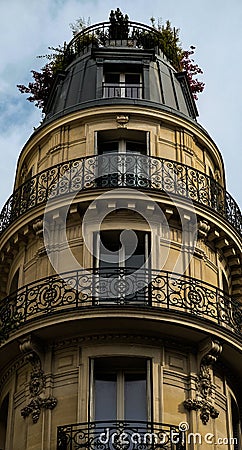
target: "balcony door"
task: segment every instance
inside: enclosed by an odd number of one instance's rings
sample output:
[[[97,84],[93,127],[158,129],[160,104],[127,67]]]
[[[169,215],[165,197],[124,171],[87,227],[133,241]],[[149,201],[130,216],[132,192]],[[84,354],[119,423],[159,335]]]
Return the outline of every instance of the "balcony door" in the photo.
[[[105,230],[94,234],[94,245],[95,253],[94,266],[97,270],[97,281],[96,286],[101,289],[100,293],[96,290],[95,295],[97,303],[106,303],[145,304],[149,301],[148,289],[149,279],[149,266],[148,261],[150,250],[150,233],[143,231],[132,230],[130,235],[126,230]],[[102,283],[99,282],[102,277]]]
[[[151,420],[150,414],[151,408],[151,396],[150,389],[151,385],[150,376],[150,361],[144,358],[118,357],[103,357],[91,360],[91,393],[90,398],[91,402],[90,406],[91,420],[99,421],[103,422],[110,421],[122,420],[138,422]]]
[[[119,230],[113,229],[115,230],[104,230],[95,234],[94,238],[95,254],[98,256],[95,259],[95,267],[100,268],[103,272],[119,268],[125,268],[132,272],[142,267],[148,269],[145,262],[148,260],[150,245],[150,233],[138,230],[129,230],[125,229]],[[130,235],[126,232],[131,231]]]
[[[97,134],[97,151],[99,156],[98,173],[98,185],[102,187],[147,187],[147,183],[149,178],[148,158],[147,157],[149,145],[149,134],[143,131],[129,130],[108,130]]]

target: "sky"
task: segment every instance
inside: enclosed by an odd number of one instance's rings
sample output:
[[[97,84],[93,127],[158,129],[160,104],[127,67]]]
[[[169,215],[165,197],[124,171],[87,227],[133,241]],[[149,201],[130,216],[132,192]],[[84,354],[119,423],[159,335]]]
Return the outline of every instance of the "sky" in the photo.
[[[161,18],[164,23],[168,18],[174,26],[180,29],[180,37],[184,50],[192,45],[196,46],[195,61],[204,71],[201,80],[205,82],[205,89],[197,102],[199,113],[198,122],[206,129],[217,145],[222,153],[226,169],[227,189],[241,207],[242,203],[242,103],[242,4],[241,0],[204,0],[197,2],[193,0],[154,0],[150,3],[145,0],[130,1],[126,0],[48,0],[0,0],[0,127],[0,210],[12,192],[17,160],[21,150],[34,129],[39,125],[41,118],[41,111],[25,99],[28,97],[17,90],[16,84],[27,84],[32,80],[30,70],[38,70],[46,61],[35,57],[47,54],[49,45],[55,47],[72,38],[70,23],[74,23],[79,17],[90,18],[92,24],[108,20],[110,10],[118,7],[134,21],[150,24],[150,17]]]

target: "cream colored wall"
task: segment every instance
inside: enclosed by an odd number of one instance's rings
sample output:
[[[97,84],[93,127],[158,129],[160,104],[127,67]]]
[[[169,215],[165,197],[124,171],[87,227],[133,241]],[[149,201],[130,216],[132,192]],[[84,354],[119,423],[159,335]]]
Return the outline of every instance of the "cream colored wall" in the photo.
[[[221,251],[217,250],[199,238],[188,263],[190,252],[190,246],[184,246],[184,236],[181,230],[181,225],[173,219],[169,227],[154,223],[154,233],[151,233],[151,268],[158,271],[162,270],[170,272],[176,272],[190,276],[204,281],[218,287],[223,288],[222,281],[222,272],[224,273],[229,285],[231,284],[231,278],[226,259]],[[15,272],[19,269],[19,287],[23,286],[42,278],[53,275],[55,272],[46,253],[44,241],[41,234],[34,235],[32,234],[29,240],[15,256],[10,267],[6,289],[8,294]],[[62,233],[58,230],[66,231],[66,236],[70,250],[80,267],[91,268],[93,265],[93,257],[88,248],[82,234],[82,217],[77,214],[69,214],[66,229],[64,224],[61,225],[57,222],[54,229],[57,234],[58,240],[58,246],[55,245],[56,258],[59,260],[65,258],[66,245],[63,244]],[[150,232],[149,224],[132,210],[130,213],[117,211],[113,214],[109,214],[102,224],[101,230],[122,229],[129,228],[135,230],[141,230]],[[92,221],[88,228],[89,234],[84,236],[86,240],[89,235],[87,242],[91,249],[93,241],[93,233],[99,229],[100,221],[99,211],[97,211],[95,220],[95,213],[93,213]]]
[[[138,340],[126,342],[121,336],[118,340],[112,339],[105,342],[89,339],[79,344],[71,340],[66,343],[58,340],[52,345],[52,349],[46,350],[42,366],[47,378],[47,387],[43,396],[49,393],[58,399],[58,405],[51,411],[42,409],[37,423],[33,425],[31,416],[24,419],[21,415],[21,409],[30,402],[28,387],[31,365],[24,363],[20,364],[15,373],[8,369],[9,376],[5,381],[5,388],[0,399],[0,404],[6,393],[10,392],[10,403],[13,407],[13,411],[10,415],[7,440],[8,444],[6,450],[38,450],[43,449],[56,450],[56,436],[57,426],[88,421],[89,408],[90,376],[90,358],[100,357],[125,356],[142,357],[151,359],[153,386],[153,421],[177,425],[181,422],[189,422],[189,432],[195,433],[200,432],[203,437],[208,433],[212,433],[217,437],[227,437],[232,434],[228,424],[229,413],[226,400],[226,392],[229,388],[225,377],[221,375],[217,369],[214,379],[214,402],[219,411],[219,418],[215,421],[210,419],[207,425],[203,425],[199,417],[200,412],[188,412],[184,409],[183,401],[189,397],[193,390],[195,396],[195,380],[199,369],[196,354],[192,352],[182,350],[182,346],[173,346],[151,343],[143,344]],[[202,448],[208,450],[216,450],[216,445],[207,444],[203,441]],[[224,445],[222,450],[230,450],[229,445]],[[196,445],[192,449],[199,450],[200,446]]]
[[[117,121],[117,114],[112,112],[112,107],[109,110],[102,114],[101,119],[97,114],[87,118],[82,118],[73,120],[58,126],[58,122],[46,133],[42,129],[38,136],[38,132],[34,137],[32,147],[31,140],[20,156],[17,172],[15,187],[19,186],[24,180],[24,176],[33,166],[33,175],[52,166],[61,162],[95,154],[95,132],[103,130],[118,129],[120,127]],[[199,140],[196,135],[196,127],[192,132],[189,127],[186,130],[186,122],[181,126],[170,124],[168,120],[162,120],[154,115],[143,117],[134,113],[130,113],[128,108],[127,113],[129,120],[125,127],[128,130],[139,130],[148,132],[150,137],[150,155],[173,160],[193,167],[209,175],[210,173],[209,168],[219,182],[223,184],[223,170],[222,161],[214,151],[214,143],[208,145],[209,141],[203,142],[200,135]],[[66,120],[70,120],[68,115]]]

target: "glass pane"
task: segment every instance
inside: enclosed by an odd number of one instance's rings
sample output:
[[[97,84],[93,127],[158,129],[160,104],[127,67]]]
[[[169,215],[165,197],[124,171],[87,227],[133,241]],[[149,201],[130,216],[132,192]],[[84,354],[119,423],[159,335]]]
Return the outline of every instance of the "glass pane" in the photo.
[[[111,376],[108,376],[108,378],[112,378],[114,379],[107,380],[101,379],[103,380],[96,379],[95,382],[95,420],[99,421],[112,420],[116,420],[117,402],[117,385],[115,375]]]
[[[126,141],[126,152],[134,152],[140,154],[147,154],[147,146],[145,142],[137,141]]]
[[[106,231],[101,231],[100,234],[101,239],[100,244],[100,258],[99,267],[104,269],[107,267],[113,269],[119,267],[119,251],[121,247],[120,236],[121,231],[117,230],[110,230]]]
[[[124,392],[125,398],[125,419],[128,420],[143,421],[147,421],[147,404],[146,383],[146,379],[142,379],[144,375],[138,375],[140,376],[129,374],[125,374],[125,394]],[[137,379],[140,377],[141,379]]]
[[[105,76],[105,82],[107,83],[114,84],[118,84],[120,80],[120,74],[118,73],[106,73]]]
[[[137,239],[137,245],[135,249],[132,253],[129,250],[129,246],[127,245],[125,249],[125,252],[126,256],[131,255],[130,257],[126,259],[126,264],[125,264],[127,268],[132,268],[136,269],[141,267],[144,264],[145,260],[146,249],[145,248],[145,237],[146,233],[139,231],[135,231],[135,232]],[[127,244],[129,243],[128,241]]]
[[[116,152],[118,151],[119,142],[117,141],[110,141],[108,142],[100,142],[98,145],[98,153],[101,154]]]
[[[134,84],[139,85],[140,83],[140,74],[138,73],[136,74],[125,74],[125,83],[128,84]]]
[[[133,254],[131,257],[126,260],[126,267],[128,268],[137,269],[143,266],[145,262],[145,259],[144,254]]]
[[[101,239],[100,246],[100,259],[99,266],[100,268],[111,267],[115,268],[120,266],[124,266],[128,268],[132,268],[136,269],[140,267],[144,264],[145,260],[145,256],[148,251],[145,247],[145,237],[147,233],[135,230],[131,230],[136,234],[137,243],[135,248],[133,248],[135,244],[135,236],[127,234],[123,239],[124,250],[123,259],[121,256],[120,251],[122,246],[120,236],[122,232],[127,230],[110,230],[106,231],[101,231],[100,235]]]
[[[98,165],[98,171],[96,180],[98,187],[116,187],[118,184],[118,168],[117,159],[116,155],[118,151],[119,143],[118,141],[112,141],[108,142],[100,142],[98,145],[98,154],[103,156],[99,156]]]

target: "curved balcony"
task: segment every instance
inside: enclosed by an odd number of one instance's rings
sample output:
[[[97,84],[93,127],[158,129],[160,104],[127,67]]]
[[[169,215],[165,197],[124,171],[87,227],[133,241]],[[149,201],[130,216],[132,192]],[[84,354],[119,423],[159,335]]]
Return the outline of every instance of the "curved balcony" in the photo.
[[[225,295],[223,291],[211,285],[197,279],[164,271],[125,268],[88,269],[52,276],[38,280],[21,288],[1,301],[0,306],[0,336],[3,342],[14,332],[32,321],[71,311],[80,313],[87,308],[124,308],[129,307],[149,309],[161,313],[167,312],[177,314],[181,317],[190,316],[194,319],[201,319],[237,334],[241,338],[242,312],[241,305],[231,297]]]
[[[179,429],[179,427],[174,425],[151,422],[146,422],[121,420],[113,421],[80,423],[61,426],[57,427],[57,450],[86,449],[119,450],[117,449],[148,450],[157,449],[172,450],[186,450],[186,444],[185,433]]]
[[[23,184],[13,193],[4,206],[0,215],[0,234],[4,231],[9,225],[30,210],[40,205],[44,205],[48,199],[90,189],[110,189],[119,187],[126,188],[146,189],[179,196],[186,198],[210,208],[229,222],[240,235],[242,235],[242,218],[240,210],[236,202],[224,188],[209,176],[189,166],[170,160],[133,153],[111,153],[106,155],[85,157],[57,164],[39,173]]]
[[[170,62],[178,69],[180,64],[176,49],[172,45],[168,45],[164,41],[160,32],[154,28],[138,22],[128,21],[123,24],[116,22],[102,22],[88,27],[78,33],[70,42],[66,47],[63,54],[64,58],[65,66],[69,65],[74,60],[79,56],[93,48],[112,47],[130,47],[138,49],[143,49],[147,50],[156,48],[165,53],[165,55]]]

